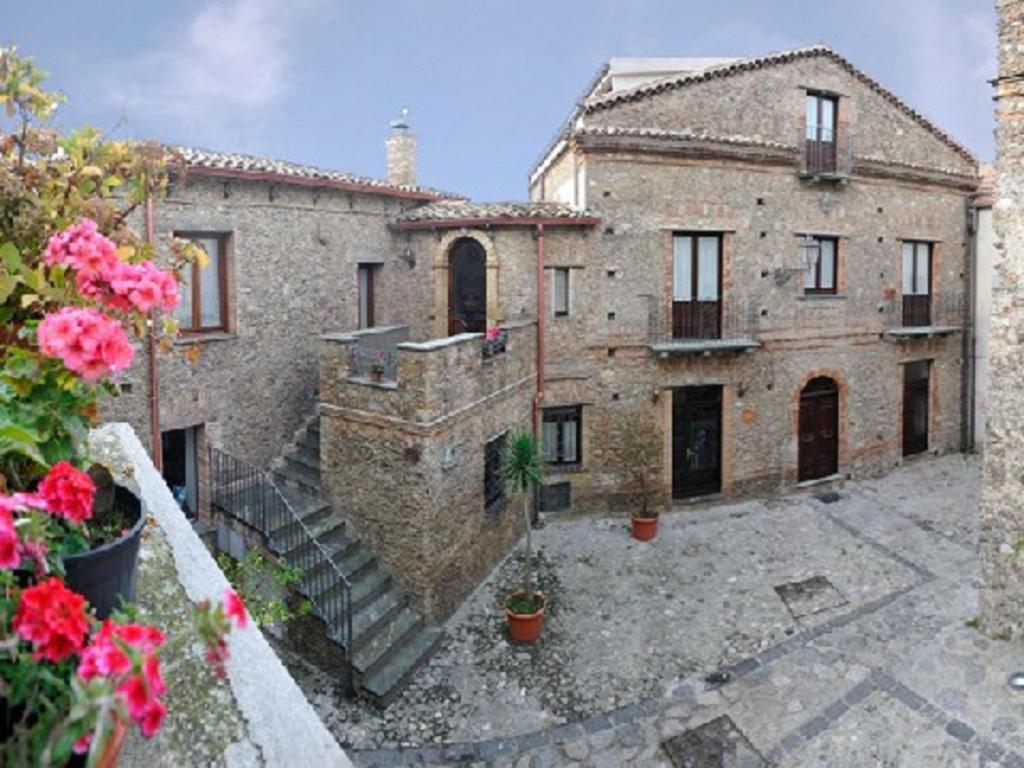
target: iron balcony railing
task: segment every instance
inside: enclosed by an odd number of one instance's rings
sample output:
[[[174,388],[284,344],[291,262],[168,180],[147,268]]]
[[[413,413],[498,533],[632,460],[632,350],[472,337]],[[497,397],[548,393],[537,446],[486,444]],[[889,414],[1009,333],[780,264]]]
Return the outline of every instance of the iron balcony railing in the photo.
[[[724,303],[720,301],[673,302],[670,313],[667,317],[662,303],[657,297],[647,296],[647,336],[651,341],[737,339],[756,339],[759,331],[760,305],[749,297],[734,297]]]
[[[884,304],[884,312],[889,318],[887,325],[897,328],[909,328],[931,326],[948,326],[959,327],[963,325],[964,300],[963,292],[949,291],[936,294],[916,295],[904,295]]]
[[[289,565],[300,568],[303,574],[298,587],[312,602],[316,614],[325,622],[332,637],[346,650],[345,690],[352,691],[353,625],[351,583],[264,470],[211,446],[210,451],[211,477],[211,502],[229,516],[259,531],[265,538],[271,549],[280,554]]]

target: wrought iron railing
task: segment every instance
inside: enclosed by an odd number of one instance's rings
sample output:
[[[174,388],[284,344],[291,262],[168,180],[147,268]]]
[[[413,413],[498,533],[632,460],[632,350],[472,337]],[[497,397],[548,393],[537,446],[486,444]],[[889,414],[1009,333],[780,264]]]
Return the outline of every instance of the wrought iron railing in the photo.
[[[280,554],[288,564],[300,568],[304,575],[298,584],[313,604],[315,612],[325,623],[333,638],[344,647],[346,656],[346,688],[351,692],[352,684],[353,631],[352,626],[352,591],[350,582],[265,471],[245,461],[210,446],[211,481],[211,502],[229,516],[255,529],[263,535],[271,548]]]
[[[725,302],[692,302],[688,303],[674,302],[670,316],[666,316],[661,300],[653,296],[647,296],[647,337],[653,341],[665,341],[676,340],[757,338],[760,321],[760,303],[749,297],[733,297]]]
[[[964,298],[962,291],[949,291],[936,294],[899,296],[883,305],[883,310],[888,319],[887,326],[908,328],[924,326],[963,326]]]

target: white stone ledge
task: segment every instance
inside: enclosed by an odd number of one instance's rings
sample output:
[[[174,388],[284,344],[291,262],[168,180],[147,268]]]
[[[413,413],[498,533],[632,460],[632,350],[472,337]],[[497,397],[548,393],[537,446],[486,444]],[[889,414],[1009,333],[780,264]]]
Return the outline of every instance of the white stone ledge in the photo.
[[[249,738],[261,751],[267,766],[291,766],[300,760],[308,765],[351,768],[351,762],[318,717],[295,682],[258,629],[251,625],[247,629],[234,631],[228,640],[231,656],[227,664],[228,680],[241,714],[245,719]],[[145,513],[156,520],[172,549],[179,583],[193,602],[206,598],[217,601],[229,583],[179,507],[131,427],[124,423],[110,423],[93,430],[90,435],[90,447],[95,459],[107,465],[117,480],[139,494]]]

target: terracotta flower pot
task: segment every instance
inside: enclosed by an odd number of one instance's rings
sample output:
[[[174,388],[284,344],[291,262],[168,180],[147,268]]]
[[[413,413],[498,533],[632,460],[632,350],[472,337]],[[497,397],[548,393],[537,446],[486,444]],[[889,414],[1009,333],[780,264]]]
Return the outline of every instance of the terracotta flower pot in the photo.
[[[541,602],[541,606],[537,611],[527,614],[514,612],[507,607],[508,601],[523,594],[519,592],[510,596],[506,603],[506,614],[510,638],[515,642],[528,643],[536,641],[541,633],[546,605],[546,601],[543,595],[538,592],[533,593]]]
[[[632,537],[640,541],[648,541],[654,538],[657,532],[658,517],[646,518],[632,517]]]

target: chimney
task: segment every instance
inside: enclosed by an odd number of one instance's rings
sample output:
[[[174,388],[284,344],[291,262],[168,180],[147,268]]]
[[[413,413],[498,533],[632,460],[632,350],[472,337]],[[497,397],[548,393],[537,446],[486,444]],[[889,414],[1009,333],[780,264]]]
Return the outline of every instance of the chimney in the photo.
[[[416,185],[416,137],[409,129],[408,117],[409,109],[403,106],[399,117],[390,122],[391,132],[386,142],[388,178],[389,183],[396,185]]]

